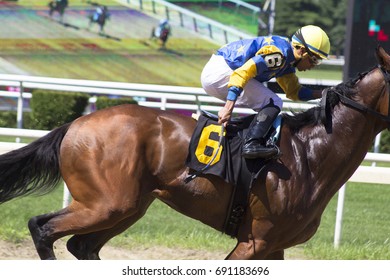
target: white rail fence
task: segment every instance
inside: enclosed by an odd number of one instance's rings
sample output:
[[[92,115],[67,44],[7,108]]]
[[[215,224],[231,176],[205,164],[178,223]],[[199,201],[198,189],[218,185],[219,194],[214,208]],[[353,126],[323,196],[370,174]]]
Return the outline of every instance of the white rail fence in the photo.
[[[10,86],[19,90],[16,92],[0,91],[0,96],[4,96],[17,98],[18,124],[18,128],[0,128],[0,135],[19,137],[38,138],[46,135],[49,131],[21,129],[22,125],[22,113],[25,109],[23,100],[31,98],[31,90],[36,89],[47,89],[61,91],[70,91],[87,93],[91,95],[92,104],[98,95],[111,95],[131,97],[138,99],[140,105],[168,110],[172,109],[189,110],[195,112],[202,110],[217,112],[221,107],[222,102],[212,97],[206,95],[202,88],[123,83],[65,79],[12,75],[0,75],[0,87]],[[371,166],[360,166],[350,179],[349,182],[357,182],[381,184],[389,184],[390,180],[390,168]],[[335,240],[335,247],[339,247],[341,235],[342,216],[344,197],[344,186],[339,193],[339,199],[336,219]],[[312,106],[316,102],[298,103],[285,99],[284,95],[280,95],[285,101],[283,110],[295,110],[306,109]],[[390,162],[390,155],[377,153],[367,153],[364,161],[373,162]],[[327,86],[331,86],[339,83],[340,81],[317,80],[301,79],[301,82],[305,84],[313,84]],[[22,147],[26,144],[18,143],[6,143],[0,142],[0,153],[2,153]],[[63,205],[64,207],[69,203],[70,196],[65,185],[64,190]],[[254,113],[253,111],[245,108],[236,108],[234,112],[243,114]]]
[[[196,111],[205,110],[213,112],[218,112],[223,102],[213,97],[208,96],[202,88],[192,87],[170,86],[146,84],[125,83],[117,82],[106,82],[90,80],[66,79],[16,75],[0,74],[0,88],[11,88],[15,91],[10,91],[0,90],[0,96],[5,96],[17,99],[16,106],[17,114],[18,128],[22,128],[22,112],[27,109],[24,107],[25,99],[30,99],[32,90],[37,89],[43,89],[59,91],[80,92],[92,95],[90,100],[93,104],[96,96],[105,95],[127,97],[132,97],[137,100],[139,104],[144,106],[158,108],[165,110],[175,109]],[[316,101],[306,102],[293,102],[286,98],[284,94],[278,94],[284,101],[284,110],[294,110],[307,109],[316,104]],[[308,79],[299,79],[302,84],[312,85],[331,86],[336,85],[342,81],[336,80]],[[244,114],[255,113],[250,109],[237,107],[234,112]],[[94,110],[91,107],[87,110]]]
[[[163,0],[116,0],[116,2],[129,7],[138,9],[143,12],[148,12],[152,14],[160,16],[160,18],[166,18],[178,25],[192,31],[209,38],[216,42],[222,44],[246,38],[250,38],[254,36],[240,31],[234,28],[222,24],[218,22],[171,3]]]

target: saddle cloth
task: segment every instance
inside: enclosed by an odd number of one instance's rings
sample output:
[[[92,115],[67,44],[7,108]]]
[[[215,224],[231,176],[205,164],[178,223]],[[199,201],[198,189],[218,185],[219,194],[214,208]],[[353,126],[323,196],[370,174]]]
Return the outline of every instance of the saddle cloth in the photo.
[[[217,121],[215,116],[210,118],[210,113],[208,117],[201,115],[198,119],[197,125],[192,136],[189,146],[189,152],[186,161],[186,166],[190,168],[190,173],[186,180],[187,183],[199,175],[206,174],[212,174],[220,177],[229,183],[233,185],[233,193],[229,209],[228,209],[224,226],[223,232],[235,238],[247,207],[250,190],[254,181],[265,165],[266,160],[260,159],[244,159],[241,155],[241,149],[243,141],[249,126],[255,115],[239,119],[242,121],[230,122],[234,125],[228,125],[224,131]],[[273,126],[277,125],[273,137],[276,140],[280,130],[280,124],[281,120],[279,117]]]
[[[264,160],[260,159],[249,160],[241,157],[241,148],[243,144],[243,140],[248,130],[248,128],[255,115],[239,118],[232,121],[223,132],[215,117],[208,112],[201,112],[204,114],[199,116],[198,121],[189,145],[189,152],[186,161],[186,166],[193,170],[192,174],[196,173],[196,176],[200,174],[212,174],[220,177],[229,183],[235,186],[248,183],[247,177],[259,170],[256,166],[262,165]],[[271,140],[277,142],[280,133],[281,121],[281,116],[279,116],[274,123],[274,129],[271,133]],[[221,133],[224,133],[223,137],[221,139]]]
[[[237,186],[239,183],[239,170],[241,169],[242,161],[241,153],[242,137],[239,132],[231,126],[227,126],[224,132],[221,130],[221,126],[214,120],[202,115],[200,115],[194,132],[191,139],[189,147],[189,152],[187,157],[186,164],[189,168],[199,173],[206,174],[212,174],[220,177],[227,182]],[[223,137],[221,139],[221,133],[224,133]]]

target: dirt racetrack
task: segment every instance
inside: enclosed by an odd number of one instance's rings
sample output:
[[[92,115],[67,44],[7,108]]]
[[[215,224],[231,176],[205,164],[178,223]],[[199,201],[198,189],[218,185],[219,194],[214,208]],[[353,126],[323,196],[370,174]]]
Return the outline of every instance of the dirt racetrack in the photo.
[[[102,250],[100,255],[103,260],[184,260],[223,260],[228,252],[221,251],[217,252],[210,252],[202,250],[182,249],[175,249],[157,246],[148,248],[139,248],[131,250],[106,245]],[[33,245],[32,241],[26,241],[16,244],[0,240],[0,260],[40,260]],[[64,241],[60,240],[55,243],[55,252],[59,260],[74,260],[75,258],[66,250]],[[293,248],[286,251],[285,259],[306,259],[301,248]]]
[[[105,260],[162,260],[166,259],[170,260],[175,259],[185,259],[189,260],[194,259],[201,259],[205,260],[218,259],[224,259],[226,252],[208,252],[199,250],[181,249],[174,249],[156,246],[150,248],[130,250],[120,248],[107,245],[101,250],[101,258]],[[32,241],[26,241],[16,244],[0,240],[0,260],[38,260],[39,258],[34,247],[33,246]],[[65,242],[61,240],[55,243],[55,249],[58,259],[67,260],[76,259],[65,249]]]

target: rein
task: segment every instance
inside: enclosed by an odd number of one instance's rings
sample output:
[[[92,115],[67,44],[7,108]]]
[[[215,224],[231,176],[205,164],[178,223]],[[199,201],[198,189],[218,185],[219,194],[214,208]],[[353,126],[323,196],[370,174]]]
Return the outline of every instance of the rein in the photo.
[[[340,99],[340,102],[346,106],[356,109],[364,113],[368,113],[386,122],[390,123],[390,93],[389,96],[389,102],[388,115],[384,115],[355,101],[336,91],[333,92],[338,95]],[[380,66],[377,66],[381,71],[384,77],[387,86],[390,82],[390,74]],[[321,105],[322,111],[326,110],[326,91],[324,95],[324,100],[321,101]]]

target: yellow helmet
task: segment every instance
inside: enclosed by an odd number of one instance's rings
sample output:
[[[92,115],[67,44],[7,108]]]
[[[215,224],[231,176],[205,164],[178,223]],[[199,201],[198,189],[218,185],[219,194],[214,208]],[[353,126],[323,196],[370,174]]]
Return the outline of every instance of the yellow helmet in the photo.
[[[305,47],[309,53],[313,53],[320,57],[320,58],[325,59],[328,57],[330,50],[330,43],[329,38],[327,35],[320,27],[312,25],[308,25],[301,28],[293,35],[292,40],[293,45],[299,45]]]

